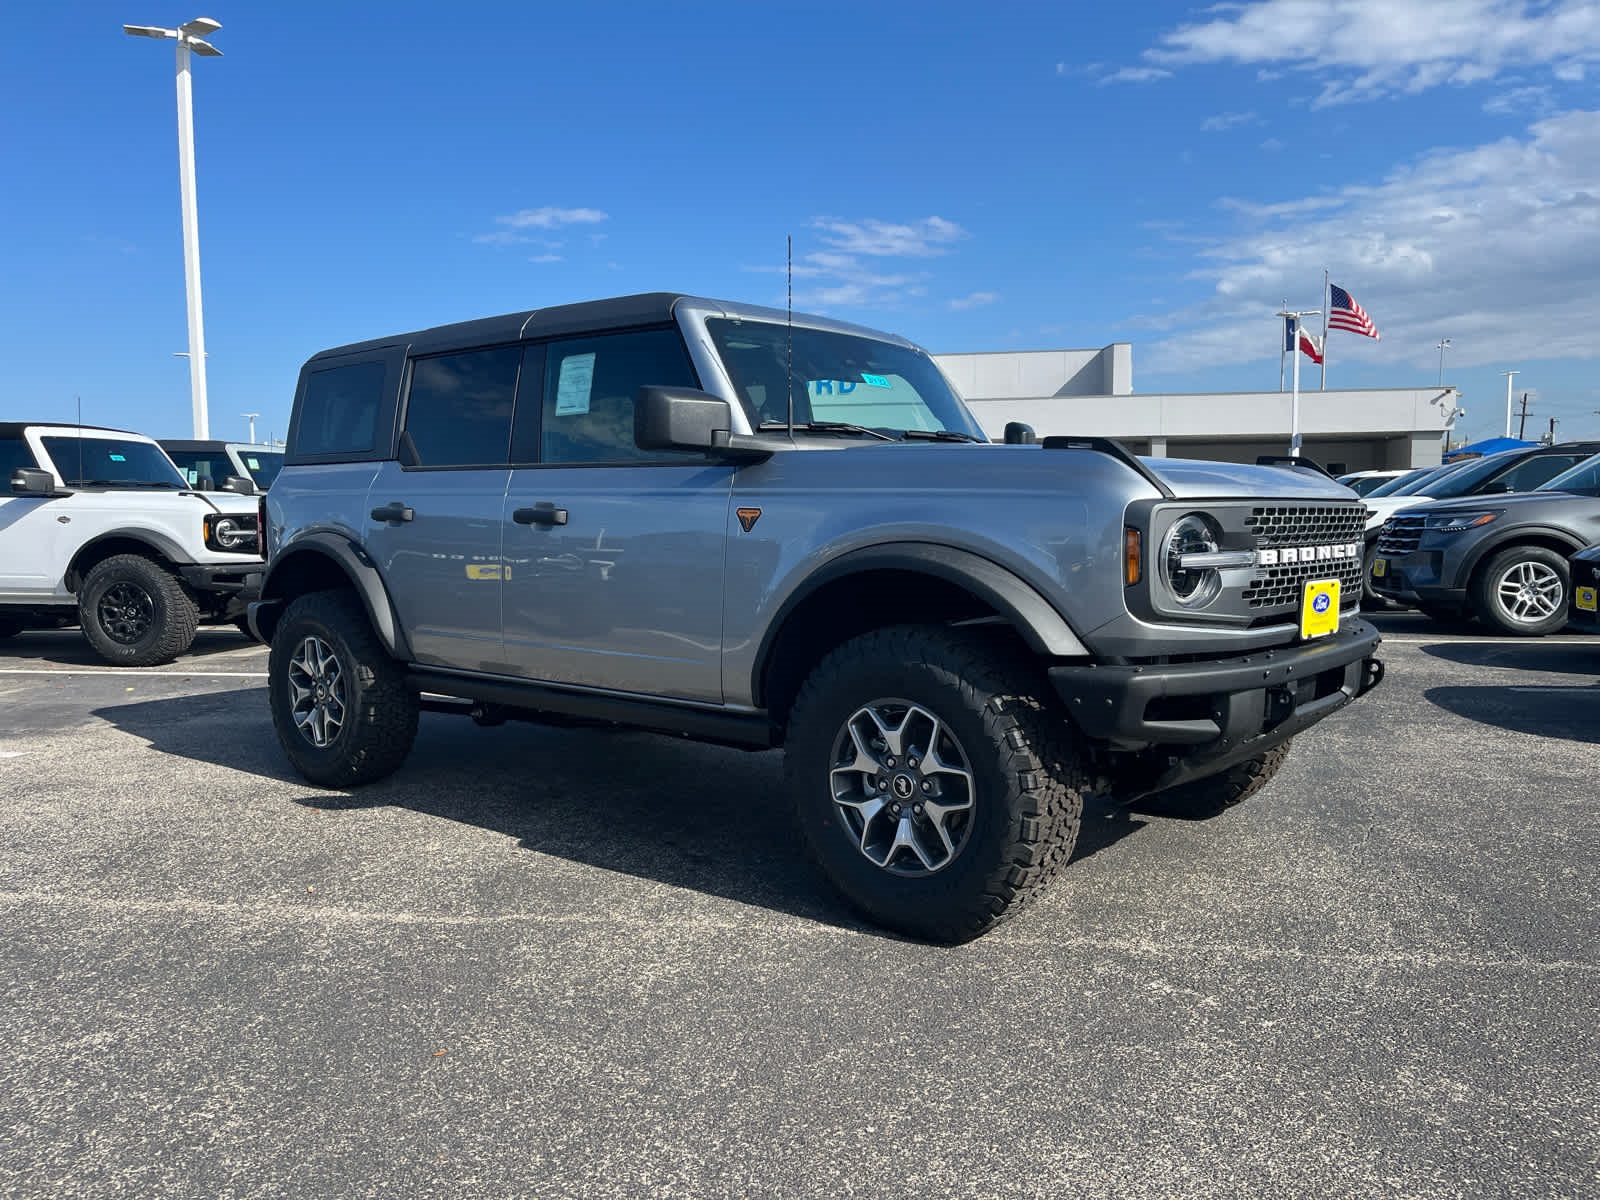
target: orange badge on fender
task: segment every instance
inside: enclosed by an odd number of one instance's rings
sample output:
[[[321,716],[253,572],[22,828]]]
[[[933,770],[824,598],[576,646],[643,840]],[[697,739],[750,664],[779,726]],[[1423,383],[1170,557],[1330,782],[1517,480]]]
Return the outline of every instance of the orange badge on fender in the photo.
[[[750,532],[762,513],[761,508],[737,508],[736,514],[745,533]]]

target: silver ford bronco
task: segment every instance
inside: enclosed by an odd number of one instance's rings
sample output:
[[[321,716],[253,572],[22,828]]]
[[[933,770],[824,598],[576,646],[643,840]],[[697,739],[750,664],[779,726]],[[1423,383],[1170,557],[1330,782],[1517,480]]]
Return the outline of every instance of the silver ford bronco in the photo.
[[[1086,793],[1220,807],[1257,791],[1282,765],[1292,738],[1378,683],[1377,632],[1360,618],[1364,509],[1352,492],[1306,469],[1136,458],[1114,441],[1007,432],[1008,444],[992,444],[927,353],[904,339],[828,319],[675,294],[650,294],[515,313],[340,347],[313,356],[300,373],[283,468],[263,502],[267,569],[251,624],[270,646],[270,705],[289,761],[312,784],[342,789],[384,778],[408,755],[421,711],[456,711],[490,724],[509,718],[622,725],[786,754],[787,805],[820,872],[866,917],[910,936],[957,943],[980,934],[1040,892],[1071,858]]]

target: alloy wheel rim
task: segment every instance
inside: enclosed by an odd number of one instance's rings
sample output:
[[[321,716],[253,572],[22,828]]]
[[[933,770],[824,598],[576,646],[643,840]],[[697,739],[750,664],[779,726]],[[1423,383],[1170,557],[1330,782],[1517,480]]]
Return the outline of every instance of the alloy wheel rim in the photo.
[[[1501,608],[1511,620],[1525,624],[1535,624],[1550,617],[1563,608],[1565,603],[1564,590],[1560,577],[1554,569],[1542,562],[1528,561],[1516,563],[1501,576],[1497,585],[1497,595]]]
[[[96,605],[96,617],[102,631],[112,640],[123,645],[134,645],[147,634],[154,623],[154,600],[146,590],[136,584],[128,582],[116,582],[102,593]]]
[[[287,676],[287,685],[294,723],[301,736],[317,748],[325,748],[337,739],[345,723],[347,704],[346,678],[341,662],[330,645],[318,637],[306,636],[291,655]]]
[[[975,809],[975,781],[969,758],[945,721],[925,707],[903,699],[883,698],[860,707],[843,723],[834,741],[828,782],[841,829],[866,859],[889,874],[910,877],[928,876],[945,868],[959,856],[971,834]]]

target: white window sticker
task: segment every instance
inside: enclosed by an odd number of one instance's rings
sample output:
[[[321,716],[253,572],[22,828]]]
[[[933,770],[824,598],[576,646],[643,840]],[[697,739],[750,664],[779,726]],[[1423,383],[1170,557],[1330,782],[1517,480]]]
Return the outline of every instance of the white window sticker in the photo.
[[[246,456],[244,461],[248,469],[254,471],[260,469],[260,462],[258,458]]]
[[[555,413],[559,415],[569,415],[584,414],[590,412],[592,383],[594,371],[595,353],[567,356],[562,360],[558,382]]]

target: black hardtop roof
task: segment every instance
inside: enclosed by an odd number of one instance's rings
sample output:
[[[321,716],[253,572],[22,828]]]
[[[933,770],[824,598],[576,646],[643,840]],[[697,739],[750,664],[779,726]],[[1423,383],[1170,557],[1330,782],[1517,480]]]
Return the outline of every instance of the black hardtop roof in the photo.
[[[233,441],[226,439],[185,439],[159,438],[158,441],[163,448],[187,452],[213,450],[223,450],[230,446],[282,453],[284,447],[263,443],[256,443]]]
[[[313,356],[309,362],[390,347],[405,346],[413,354],[539,338],[624,329],[671,322],[678,304],[687,303],[754,319],[784,320],[784,310],[672,292],[655,292],[554,306],[448,324],[327,349]],[[913,345],[901,336],[813,314],[793,313],[794,322],[868,335]]]
[[[530,337],[625,328],[670,321],[677,302],[701,299],[679,293],[657,292],[547,307],[442,325],[323,350],[312,360],[398,345],[409,345],[414,352],[458,346],[515,341]]]
[[[52,429],[75,430],[92,433],[106,433],[143,438],[148,436],[131,431],[93,425],[53,421],[25,421],[21,422],[0,422],[0,437],[18,438],[28,429]]]

